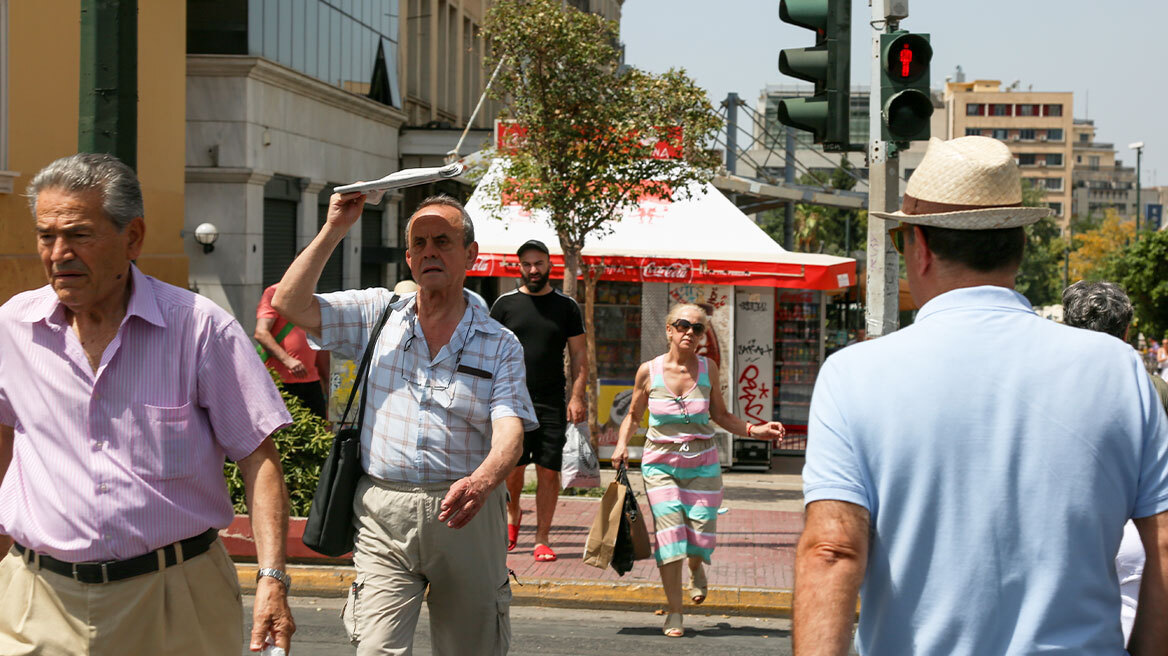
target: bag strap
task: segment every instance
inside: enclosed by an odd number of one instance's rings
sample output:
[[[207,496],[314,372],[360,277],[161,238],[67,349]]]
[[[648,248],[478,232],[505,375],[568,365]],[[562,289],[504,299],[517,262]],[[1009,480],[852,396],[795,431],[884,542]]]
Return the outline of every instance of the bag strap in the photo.
[[[373,353],[381,331],[392,311],[393,304],[399,300],[399,294],[394,294],[381,315],[371,334],[370,340],[364,352],[355,377],[354,382],[341,419],[340,426],[344,426],[348,417],[350,410],[357,392],[357,380],[362,380],[361,389],[362,401],[360,407],[356,426],[359,430],[363,425],[366,394],[368,379],[367,375]]]

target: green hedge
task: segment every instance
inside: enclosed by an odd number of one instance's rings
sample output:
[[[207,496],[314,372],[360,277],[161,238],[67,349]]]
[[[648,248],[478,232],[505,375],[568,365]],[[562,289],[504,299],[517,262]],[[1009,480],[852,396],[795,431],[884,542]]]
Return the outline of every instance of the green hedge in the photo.
[[[324,421],[308,410],[299,399],[286,391],[276,375],[272,371],[274,380],[293,419],[292,424],[276,432],[272,436],[279,453],[290,498],[290,516],[307,516],[318,481],[320,469],[327,456],[332,443],[333,433],[328,430]],[[238,468],[233,462],[227,462],[224,473],[236,513],[246,513],[247,509],[242,478]]]

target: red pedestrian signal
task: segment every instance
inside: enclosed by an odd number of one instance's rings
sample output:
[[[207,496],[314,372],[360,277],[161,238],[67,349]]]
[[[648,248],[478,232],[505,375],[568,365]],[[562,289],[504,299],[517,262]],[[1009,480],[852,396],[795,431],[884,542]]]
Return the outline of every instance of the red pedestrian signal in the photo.
[[[930,119],[933,109],[929,86],[929,69],[932,53],[928,34],[894,32],[881,35],[881,61],[882,65],[881,94],[882,133],[883,140],[901,143],[917,140],[928,140],[930,133]]]
[[[907,78],[910,74],[910,68],[913,57],[912,49],[905,43],[902,47],[899,58],[901,63],[901,78]]]

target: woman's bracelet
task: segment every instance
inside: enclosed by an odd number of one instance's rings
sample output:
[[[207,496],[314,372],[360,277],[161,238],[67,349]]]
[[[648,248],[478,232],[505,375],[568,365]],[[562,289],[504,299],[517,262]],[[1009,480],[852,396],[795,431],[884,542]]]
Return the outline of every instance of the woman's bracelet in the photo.
[[[751,437],[752,430],[754,426],[752,425],[754,424],[747,423],[746,435],[747,437]]]

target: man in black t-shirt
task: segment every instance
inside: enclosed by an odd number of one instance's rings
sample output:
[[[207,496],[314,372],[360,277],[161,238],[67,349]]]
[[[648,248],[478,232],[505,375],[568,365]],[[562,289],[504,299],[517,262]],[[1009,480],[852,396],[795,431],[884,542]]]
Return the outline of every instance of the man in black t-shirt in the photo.
[[[534,554],[537,561],[555,561],[556,555],[549,545],[549,533],[558,498],[566,422],[579,423],[586,420],[587,360],[582,316],[577,302],[549,285],[550,260],[547,246],[537,240],[529,240],[519,248],[522,286],[498,298],[489,314],[516,334],[524,348],[528,387],[540,426],[536,430],[525,433],[523,454],[506,482],[511,497],[508,506],[508,551],[515,548],[522,513],[519,501],[526,465],[535,462],[537,475],[536,510],[537,521]],[[570,399],[565,405],[566,389],[563,362],[565,344],[569,351],[572,381]]]

